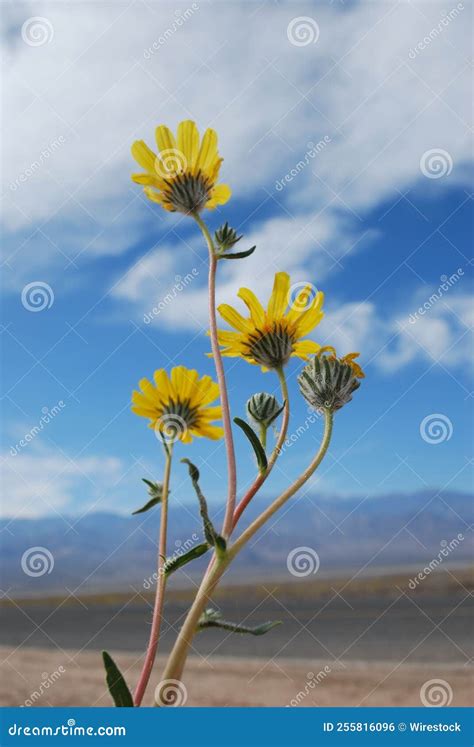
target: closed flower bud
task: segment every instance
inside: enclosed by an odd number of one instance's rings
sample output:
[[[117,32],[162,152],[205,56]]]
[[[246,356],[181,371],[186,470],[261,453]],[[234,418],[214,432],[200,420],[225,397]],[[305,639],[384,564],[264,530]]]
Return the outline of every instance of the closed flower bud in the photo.
[[[336,411],[352,400],[352,393],[360,387],[358,379],[364,377],[364,373],[354,359],[359,354],[353,353],[341,358],[336,357],[334,348],[327,347],[322,349],[305,367],[298,377],[300,390],[307,402],[316,409],[325,409]],[[330,355],[324,355],[328,351]]]
[[[268,428],[276,419],[282,411],[284,406],[280,406],[277,400],[274,396],[264,392],[253,394],[247,403],[247,412],[251,419],[265,428]]]
[[[215,239],[218,251],[223,252],[227,251],[233,247],[243,236],[238,236],[236,231],[228,225],[227,221],[225,224],[218,229],[215,233]]]

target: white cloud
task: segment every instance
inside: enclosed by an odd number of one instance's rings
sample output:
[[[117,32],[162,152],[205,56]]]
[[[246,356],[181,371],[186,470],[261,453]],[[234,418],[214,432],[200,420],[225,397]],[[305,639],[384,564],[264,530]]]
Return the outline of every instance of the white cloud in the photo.
[[[153,2],[129,5],[38,2],[8,6],[6,38],[7,61],[3,95],[9,114],[4,140],[4,226],[6,230],[7,279],[14,288],[31,268],[42,269],[47,280],[64,269],[65,257],[80,255],[79,269],[98,255],[123,253],[147,235],[157,236],[176,220],[143,203],[138,189],[128,178],[134,168],[128,147],[137,136],[151,142],[154,125],[161,120],[173,124],[188,116],[218,129],[225,159],[224,176],[231,182],[236,198],[245,200],[251,224],[245,228],[259,239],[260,250],[244,270],[234,266],[225,270],[227,287],[237,288],[241,272],[256,274],[268,286],[267,264],[285,247],[285,265],[297,274],[329,272],[334,258],[358,238],[358,216],[398,190],[423,179],[424,189],[438,190],[466,180],[465,163],[471,157],[467,126],[469,76],[465,59],[471,46],[467,7],[414,61],[408,53],[442,17],[443,6],[433,3],[360,3],[342,8],[300,3],[283,6],[265,5],[259,9],[248,3],[204,3],[147,59],[144,53],[175,20],[175,5]],[[309,143],[328,135],[332,141],[278,194],[280,217],[252,228],[254,207],[268,198],[274,184],[302,158]],[[419,160],[428,146],[446,148],[455,165],[449,177],[431,182],[420,175]],[[296,15],[314,15],[321,29],[317,44],[295,47],[287,39],[287,24]],[[55,30],[51,43],[36,47],[25,44],[20,33],[22,23],[32,14],[48,18]],[[41,165],[14,190],[11,185],[37,161]],[[191,298],[196,317],[202,318],[203,294]],[[41,153],[62,136],[64,142],[42,161]]]
[[[114,457],[81,457],[73,459],[52,449],[30,445],[24,451],[20,451],[15,455],[9,452],[2,454],[1,473],[1,481],[3,488],[3,497],[0,507],[0,514],[6,516],[38,516],[52,511],[61,514],[81,513],[101,498],[108,489],[119,481],[123,473],[123,468],[120,460]]]

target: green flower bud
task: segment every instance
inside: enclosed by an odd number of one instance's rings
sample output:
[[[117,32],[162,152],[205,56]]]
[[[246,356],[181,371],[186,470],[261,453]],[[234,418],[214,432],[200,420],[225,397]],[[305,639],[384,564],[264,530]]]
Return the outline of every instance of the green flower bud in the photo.
[[[280,406],[277,400],[274,396],[267,393],[262,392],[253,395],[247,402],[247,412],[250,418],[256,423],[262,426],[266,429],[273,423],[282,411],[284,406]]]
[[[229,223],[227,222],[215,232],[215,239],[217,247],[218,252],[225,252],[232,248],[243,236],[237,236],[237,232],[227,224]]]
[[[318,354],[308,363],[298,377],[298,381],[301,393],[307,402],[316,409],[325,409],[336,411],[351,401],[353,392],[359,388],[360,384],[357,378],[362,378],[364,375],[359,365],[354,362],[353,358],[356,354],[340,359],[333,355],[327,356]]]

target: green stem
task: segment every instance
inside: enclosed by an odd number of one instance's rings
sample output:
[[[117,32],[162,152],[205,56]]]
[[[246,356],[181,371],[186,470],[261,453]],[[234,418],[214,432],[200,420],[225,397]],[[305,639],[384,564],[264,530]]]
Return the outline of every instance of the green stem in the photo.
[[[203,580],[169,657],[163,676],[163,682],[170,679],[181,680],[188,652],[197,628],[199,619],[210,600],[212,594],[218,582],[231,562],[260,528],[303,486],[316,470],[326,453],[331,439],[333,422],[333,413],[324,409],[325,423],[323,438],[317,454],[300,477],[286,490],[261,514],[256,518],[227,551],[224,557],[216,558]],[[164,705],[158,690],[156,705]]]

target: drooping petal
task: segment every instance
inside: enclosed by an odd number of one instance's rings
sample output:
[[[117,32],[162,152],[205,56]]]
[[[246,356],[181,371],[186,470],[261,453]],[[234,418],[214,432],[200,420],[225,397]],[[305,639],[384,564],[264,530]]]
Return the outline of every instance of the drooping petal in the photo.
[[[252,326],[249,320],[246,319],[238,312],[229,305],[225,304],[219,305],[217,310],[224,320],[228,322],[233,327],[241,332],[245,332],[247,333],[252,331]]]
[[[146,171],[152,174],[156,173],[155,169],[156,155],[145,143],[143,140],[133,142],[131,149],[132,155],[139,164]]]
[[[257,326],[262,326],[265,322],[265,312],[262,305],[254,293],[249,289],[241,287],[237,295],[242,299],[247,306],[250,312],[253,323]]]

